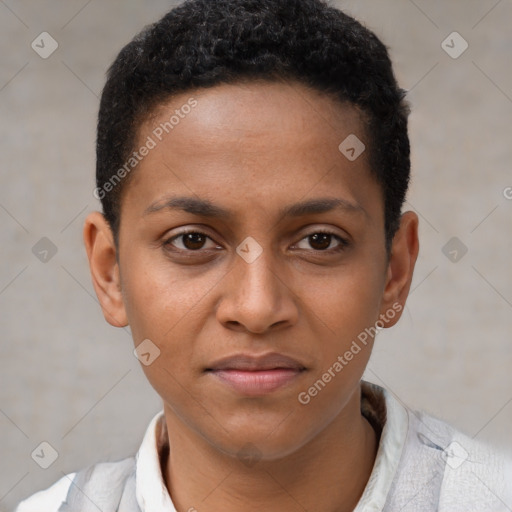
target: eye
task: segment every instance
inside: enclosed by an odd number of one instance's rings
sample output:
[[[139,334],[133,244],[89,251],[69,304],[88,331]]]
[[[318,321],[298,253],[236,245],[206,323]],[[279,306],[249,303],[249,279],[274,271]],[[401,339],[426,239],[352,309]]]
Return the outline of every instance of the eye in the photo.
[[[164,246],[169,249],[173,249],[174,248],[180,251],[197,251],[203,249],[214,249],[219,247],[209,236],[201,232],[195,231],[188,231],[175,235],[164,242]],[[213,244],[209,247],[205,247],[205,245],[208,240]]]
[[[349,242],[345,239],[334,233],[326,231],[318,231],[308,235],[301,240],[296,246],[300,249],[306,249],[313,248],[316,252],[324,251],[329,252],[340,251],[349,245]],[[300,245],[303,241],[311,247],[301,247]]]

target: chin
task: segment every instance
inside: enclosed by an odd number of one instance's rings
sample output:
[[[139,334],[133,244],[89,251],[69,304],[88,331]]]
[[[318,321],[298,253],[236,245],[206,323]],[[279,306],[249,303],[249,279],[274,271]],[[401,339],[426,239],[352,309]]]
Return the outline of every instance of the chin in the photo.
[[[253,466],[256,462],[275,461],[282,459],[300,450],[308,441],[310,437],[303,433],[292,433],[288,430],[276,434],[275,429],[276,424],[274,422],[274,427],[269,429],[252,430],[240,429],[240,431],[228,436],[225,436],[221,439],[209,440],[216,449],[229,456],[237,459],[249,466]]]

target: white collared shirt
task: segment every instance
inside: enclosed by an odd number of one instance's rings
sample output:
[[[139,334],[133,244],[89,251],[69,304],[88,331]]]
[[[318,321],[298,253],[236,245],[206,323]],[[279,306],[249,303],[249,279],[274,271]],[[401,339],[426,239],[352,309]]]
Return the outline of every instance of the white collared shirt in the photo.
[[[354,512],[382,512],[393,484],[404,462],[402,455],[413,452],[414,435],[407,435],[410,430],[408,411],[388,391],[374,384],[362,381],[362,394],[361,411],[380,433],[379,447],[372,472]],[[160,411],[150,422],[136,456],[136,498],[142,512],[176,512],[162,475],[160,457],[166,448],[167,438],[164,412]],[[70,473],[62,478],[49,488],[33,495],[19,504],[15,512],[56,512],[65,499],[75,473]],[[489,467],[487,473],[491,480],[511,480],[501,500],[508,500],[512,494],[512,463],[505,467],[505,477],[501,468],[497,474],[493,467]],[[465,487],[448,479],[442,485],[449,485],[454,489],[444,489],[446,495],[450,500],[459,493],[465,493]],[[503,510],[512,510],[512,502],[507,502],[508,509],[504,507]]]

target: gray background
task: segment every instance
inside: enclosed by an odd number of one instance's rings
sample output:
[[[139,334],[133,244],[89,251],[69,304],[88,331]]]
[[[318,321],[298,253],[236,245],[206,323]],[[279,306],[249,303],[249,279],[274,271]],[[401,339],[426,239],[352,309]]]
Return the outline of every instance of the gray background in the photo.
[[[57,1],[0,0],[0,42],[2,61],[0,72],[0,170],[2,182],[0,193],[0,336],[0,510],[10,510],[20,499],[54,482],[64,474],[99,460],[115,460],[135,452],[150,418],[160,409],[160,399],[146,381],[134,355],[130,334],[105,323],[91,285],[81,232],[86,213],[100,206],[94,198],[94,148],[96,112],[106,69],[119,50],[146,24],[160,18],[173,4],[168,1],[75,0]],[[512,228],[512,198],[511,147],[512,95],[512,0],[395,0],[353,1],[336,2],[374,30],[389,45],[400,84],[408,90],[413,109],[409,125],[413,152],[413,180],[407,207],[421,215],[421,249],[408,306],[399,325],[380,334],[365,377],[390,389],[402,402],[440,417],[472,436],[511,450],[512,390],[512,274],[511,270]],[[44,440],[58,450],[59,458],[45,471],[34,462],[30,453]],[[30,46],[42,31],[50,32],[60,46],[48,59],[42,59]],[[452,31],[458,31],[470,46],[457,60],[449,56],[440,44]],[[45,263],[36,258],[31,249],[44,236],[57,247],[57,253]],[[443,247],[454,235],[469,251],[455,262],[446,257]]]

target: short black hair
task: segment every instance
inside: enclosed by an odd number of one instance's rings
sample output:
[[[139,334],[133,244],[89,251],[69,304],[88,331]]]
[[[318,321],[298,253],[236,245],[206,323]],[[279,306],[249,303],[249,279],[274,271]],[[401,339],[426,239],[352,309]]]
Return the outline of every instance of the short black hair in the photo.
[[[96,197],[101,199],[104,215],[118,244],[122,193],[133,174],[126,165],[135,148],[140,126],[162,104],[170,100],[173,95],[198,88],[261,79],[272,81],[293,80],[356,106],[362,114],[367,138],[366,142],[371,171],[382,189],[384,205],[386,247],[389,253],[392,239],[399,225],[402,207],[410,180],[410,149],[407,128],[409,106],[405,99],[405,91],[398,86],[386,47],[375,34],[349,15],[321,0],[187,0],[174,8],[158,21],[146,27],[122,49],[109,69],[100,102],[97,131]]]

